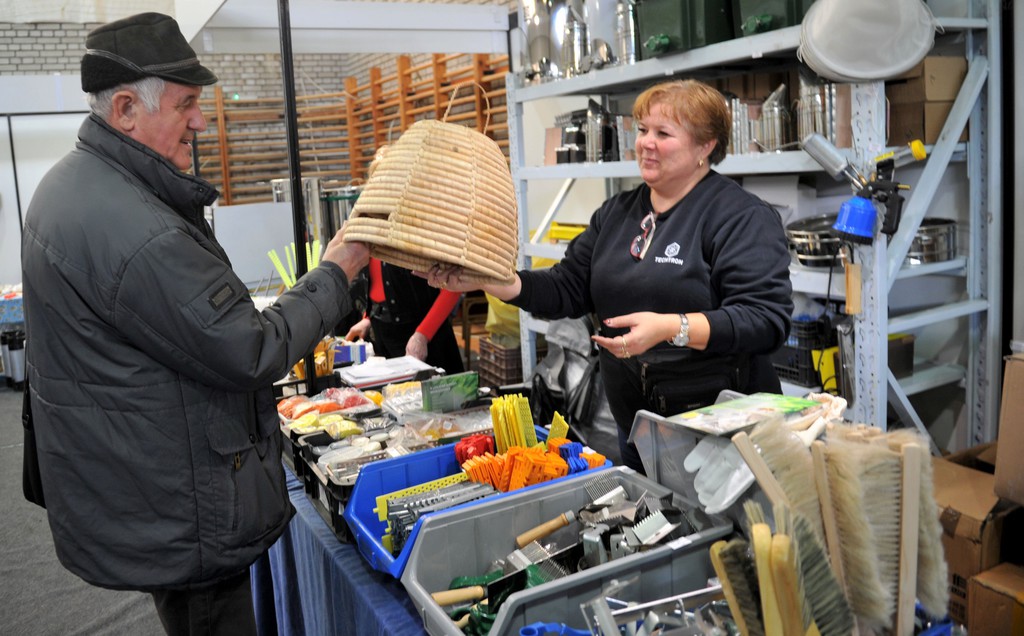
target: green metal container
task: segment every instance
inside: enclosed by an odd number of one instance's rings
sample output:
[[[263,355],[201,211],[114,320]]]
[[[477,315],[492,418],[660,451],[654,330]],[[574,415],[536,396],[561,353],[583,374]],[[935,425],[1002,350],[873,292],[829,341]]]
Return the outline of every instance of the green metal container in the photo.
[[[684,51],[734,38],[734,29],[731,3],[718,0],[638,0],[636,5],[641,60]]]
[[[733,6],[734,29],[735,37],[741,37],[800,24],[807,11],[814,0],[732,0]]]

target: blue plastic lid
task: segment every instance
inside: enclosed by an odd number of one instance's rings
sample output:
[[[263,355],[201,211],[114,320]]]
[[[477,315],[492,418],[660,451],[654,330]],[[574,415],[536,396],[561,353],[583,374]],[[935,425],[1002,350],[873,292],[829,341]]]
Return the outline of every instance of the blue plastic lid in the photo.
[[[869,199],[859,196],[854,196],[843,203],[833,228],[842,237],[855,242],[870,243],[873,237],[877,212],[873,203]]]

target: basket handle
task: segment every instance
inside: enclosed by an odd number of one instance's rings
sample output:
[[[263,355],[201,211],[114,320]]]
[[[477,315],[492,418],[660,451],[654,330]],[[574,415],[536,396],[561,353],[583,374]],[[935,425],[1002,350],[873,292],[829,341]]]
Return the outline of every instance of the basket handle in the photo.
[[[482,133],[485,134],[489,124],[490,114],[490,104],[486,89],[480,83],[475,80],[468,80],[453,86],[447,107],[442,118],[442,122],[446,122],[448,116],[458,92],[462,88],[469,85],[479,88],[485,100],[486,106],[485,120]]]

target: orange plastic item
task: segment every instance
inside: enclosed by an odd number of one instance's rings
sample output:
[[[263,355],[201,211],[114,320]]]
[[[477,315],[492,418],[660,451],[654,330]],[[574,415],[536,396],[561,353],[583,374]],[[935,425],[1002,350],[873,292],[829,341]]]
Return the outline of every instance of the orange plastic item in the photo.
[[[597,452],[585,452],[581,453],[580,457],[587,461],[589,468],[595,468],[600,467],[605,465],[607,461],[607,457]]]
[[[310,401],[308,397],[304,395],[296,395],[285,398],[279,402],[278,401],[277,407],[278,413],[287,419],[295,419],[294,410],[297,406]]]

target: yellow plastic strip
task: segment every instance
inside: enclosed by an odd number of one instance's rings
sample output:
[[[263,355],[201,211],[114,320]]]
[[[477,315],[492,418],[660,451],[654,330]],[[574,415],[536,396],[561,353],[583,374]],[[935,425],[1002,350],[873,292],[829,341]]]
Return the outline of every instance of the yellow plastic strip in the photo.
[[[275,250],[271,249],[268,253],[268,256],[274,265],[282,280],[282,282],[286,287],[291,288],[294,284],[294,282],[285,269],[284,266]]]
[[[468,480],[468,475],[463,472],[459,473],[407,488],[378,496],[375,501],[376,503],[374,510],[377,514],[380,521],[386,521],[387,517],[387,506],[389,501],[394,498],[415,494],[420,494],[428,492]]]

